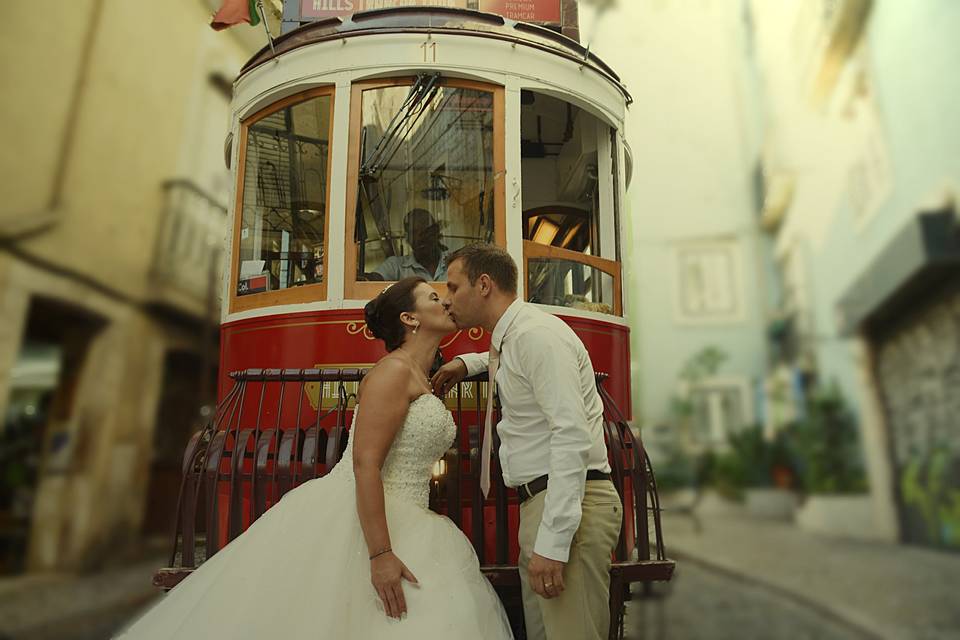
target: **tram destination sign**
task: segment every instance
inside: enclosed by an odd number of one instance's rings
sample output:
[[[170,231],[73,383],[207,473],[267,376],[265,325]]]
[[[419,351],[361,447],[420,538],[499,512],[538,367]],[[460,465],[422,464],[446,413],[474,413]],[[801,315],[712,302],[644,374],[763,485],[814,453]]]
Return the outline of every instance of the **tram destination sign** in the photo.
[[[442,7],[472,9],[498,14],[510,19],[541,23],[561,24],[560,0],[301,0],[300,17],[301,21],[306,21],[345,16],[362,11],[400,7]]]
[[[514,20],[529,22],[561,24],[561,17],[560,0],[479,0],[479,10],[501,15]]]

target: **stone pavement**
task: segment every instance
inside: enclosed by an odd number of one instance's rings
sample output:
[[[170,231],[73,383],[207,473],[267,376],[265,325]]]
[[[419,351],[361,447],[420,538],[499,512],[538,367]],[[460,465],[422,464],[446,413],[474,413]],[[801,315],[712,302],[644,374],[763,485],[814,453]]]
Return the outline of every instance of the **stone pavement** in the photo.
[[[690,562],[761,585],[879,638],[901,640],[924,639],[960,639],[960,554],[932,550],[910,546],[832,538],[805,532],[791,523],[760,519],[744,515],[670,515],[664,513],[664,537],[667,554],[679,563]]]
[[[65,574],[33,575],[0,579],[0,640],[48,637],[48,629],[69,625],[74,621],[95,619],[100,615],[114,615],[117,610],[133,611],[161,593],[151,585],[151,578],[155,570],[167,561],[166,556],[158,555],[107,569],[97,573],[80,576]]]
[[[627,638],[808,638],[870,637],[899,640],[960,638],[960,555],[906,546],[828,538],[804,532],[791,524],[739,515],[705,514],[698,517],[664,514],[664,536],[669,556],[679,561],[676,584],[663,585],[664,604],[631,602],[627,612]],[[151,575],[167,558],[155,555],[86,576],[45,575],[0,579],[0,640],[84,638],[100,638],[100,629],[118,625],[160,593],[150,585]],[[818,629],[803,609],[837,623]],[[748,624],[767,626],[748,633]],[[790,611],[788,601],[797,605]]]
[[[670,582],[655,584],[649,596],[637,588],[632,600],[627,603],[625,618],[625,640],[876,640],[873,636],[769,589],[757,583],[706,568],[692,561],[683,561],[678,565]]]

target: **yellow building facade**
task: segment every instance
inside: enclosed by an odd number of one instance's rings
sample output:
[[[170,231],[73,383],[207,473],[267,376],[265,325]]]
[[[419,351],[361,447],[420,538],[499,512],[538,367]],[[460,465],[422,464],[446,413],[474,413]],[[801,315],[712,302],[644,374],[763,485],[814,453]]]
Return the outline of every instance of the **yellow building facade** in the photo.
[[[207,27],[215,2],[183,0],[144,4],[115,0],[78,0],[39,8],[33,3],[11,2],[0,30],[0,81],[4,89],[0,120],[5,145],[0,145],[0,509],[0,574],[91,568],[150,533],[169,533],[178,480],[179,453],[213,395],[220,258],[230,184],[223,153],[232,81],[243,62],[266,41],[262,29],[242,26],[220,34]]]

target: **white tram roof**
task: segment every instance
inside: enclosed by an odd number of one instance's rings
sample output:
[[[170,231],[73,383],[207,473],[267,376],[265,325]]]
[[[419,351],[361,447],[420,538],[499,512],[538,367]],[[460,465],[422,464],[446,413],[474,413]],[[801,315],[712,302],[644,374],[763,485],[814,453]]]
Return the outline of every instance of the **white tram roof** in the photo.
[[[271,61],[303,47],[326,42],[346,42],[350,39],[372,36],[398,34],[418,34],[466,36],[474,38],[486,38],[554,55],[576,64],[580,68],[587,68],[611,85],[620,94],[624,104],[629,105],[632,99],[619,77],[605,62],[578,42],[546,27],[512,20],[496,14],[457,8],[433,7],[397,7],[360,12],[346,17],[334,17],[307,24],[275,39],[273,48],[265,46],[246,63],[238,75],[237,82],[242,83],[245,77]]]

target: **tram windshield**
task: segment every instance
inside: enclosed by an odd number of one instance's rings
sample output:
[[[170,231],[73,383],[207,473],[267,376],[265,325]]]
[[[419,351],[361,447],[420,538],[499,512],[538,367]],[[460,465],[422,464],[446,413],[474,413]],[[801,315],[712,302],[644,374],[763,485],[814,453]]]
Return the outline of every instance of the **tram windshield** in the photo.
[[[331,96],[321,95],[276,110],[249,125],[246,141],[242,211],[239,240],[239,265],[237,295],[245,295],[323,282],[324,242],[328,186],[327,168],[330,131]]]
[[[363,90],[361,103],[360,160],[355,228],[357,280],[396,280],[416,274],[430,281],[443,281],[446,277],[445,255],[468,243],[494,239],[494,93],[482,89],[442,84],[438,76],[421,76],[412,84],[396,84]]]

